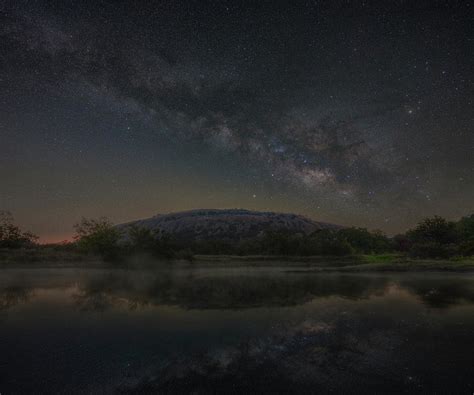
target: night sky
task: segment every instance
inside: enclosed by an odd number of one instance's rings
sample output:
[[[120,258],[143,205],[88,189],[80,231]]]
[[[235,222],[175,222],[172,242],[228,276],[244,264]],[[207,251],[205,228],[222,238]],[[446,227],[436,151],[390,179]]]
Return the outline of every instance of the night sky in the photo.
[[[453,219],[472,213],[474,205],[474,4],[467,1],[293,1],[285,3],[273,1],[42,1],[0,0],[0,208],[11,211],[20,225],[40,235],[43,241],[58,241],[72,236],[72,225],[82,217],[106,216],[116,223],[173,211],[197,208],[242,208],[301,213],[317,220],[384,230],[391,235],[413,225],[422,217],[437,214]]]

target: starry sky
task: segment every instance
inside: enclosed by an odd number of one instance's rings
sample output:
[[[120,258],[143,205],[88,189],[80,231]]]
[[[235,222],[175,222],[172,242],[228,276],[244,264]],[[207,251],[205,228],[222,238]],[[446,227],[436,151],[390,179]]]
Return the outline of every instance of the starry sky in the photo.
[[[474,4],[469,1],[205,1],[45,1],[0,0],[0,209],[11,211],[20,225],[39,234],[42,241],[58,241],[72,237],[72,225],[82,217],[106,216],[117,223],[167,212],[197,208],[242,208],[300,213],[319,221],[381,229],[391,235],[414,225],[422,217],[437,214],[453,219],[472,213],[474,197]]]

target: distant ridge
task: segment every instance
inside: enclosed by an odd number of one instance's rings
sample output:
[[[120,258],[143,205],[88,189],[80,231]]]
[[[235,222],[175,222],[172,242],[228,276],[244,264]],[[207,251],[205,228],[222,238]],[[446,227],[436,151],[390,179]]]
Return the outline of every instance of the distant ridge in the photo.
[[[146,219],[142,219],[118,225],[117,227],[126,232],[127,228],[134,225],[160,231],[183,241],[198,241],[207,240],[236,241],[257,237],[267,230],[286,230],[308,234],[320,229],[338,229],[342,226],[312,220],[302,215],[261,211],[254,211],[243,209],[198,209],[166,214],[159,214]]]

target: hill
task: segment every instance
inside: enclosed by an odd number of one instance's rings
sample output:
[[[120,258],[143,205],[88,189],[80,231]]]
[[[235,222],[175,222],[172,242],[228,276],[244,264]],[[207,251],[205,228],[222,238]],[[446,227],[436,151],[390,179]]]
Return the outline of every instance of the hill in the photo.
[[[292,232],[308,234],[320,229],[333,228],[340,228],[340,226],[322,222],[317,222],[301,215],[286,213],[264,212],[239,209],[200,209],[166,214],[160,214],[146,219],[142,219],[118,225],[120,229],[126,232],[127,228],[134,225],[151,229],[171,235],[176,238],[183,241],[193,240],[197,241],[210,240],[235,241],[253,238],[268,230],[287,230]]]

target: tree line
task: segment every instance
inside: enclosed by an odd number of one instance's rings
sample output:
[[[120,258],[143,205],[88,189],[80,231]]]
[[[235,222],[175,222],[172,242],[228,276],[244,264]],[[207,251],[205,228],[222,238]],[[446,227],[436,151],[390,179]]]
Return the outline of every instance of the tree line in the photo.
[[[335,229],[320,229],[310,234],[306,234],[284,230],[269,230],[252,239],[245,239],[238,242],[229,242],[222,240],[210,240],[185,242],[177,240],[171,235],[159,231],[137,226],[128,227],[126,231],[118,228],[106,218],[90,219],[83,219],[75,225],[76,235],[73,242],[61,247],[73,249],[80,252],[99,255],[108,260],[116,260],[128,255],[144,253],[163,258],[183,258],[191,260],[194,254],[222,255],[270,255],[293,256],[312,256],[316,255],[339,256],[388,253],[402,253],[414,258],[449,258],[457,256],[474,256],[474,213],[457,221],[449,221],[439,216],[424,219],[405,233],[390,238],[380,231],[370,231],[364,228],[355,227]],[[12,216],[3,212],[0,216],[0,248],[29,248],[37,246],[37,237],[31,233],[22,231],[18,226],[14,225]]]

